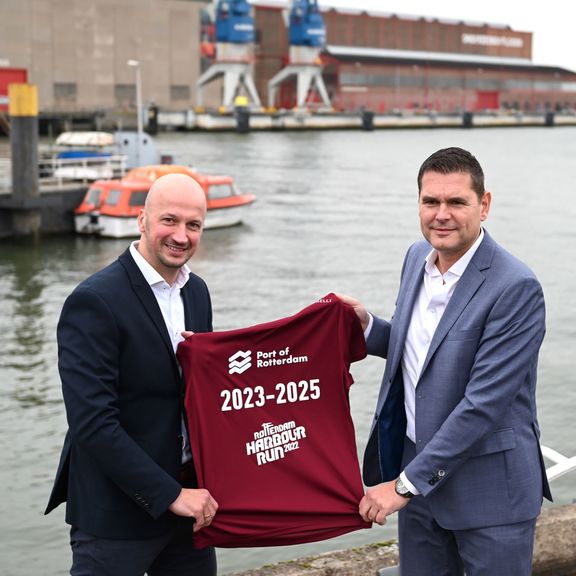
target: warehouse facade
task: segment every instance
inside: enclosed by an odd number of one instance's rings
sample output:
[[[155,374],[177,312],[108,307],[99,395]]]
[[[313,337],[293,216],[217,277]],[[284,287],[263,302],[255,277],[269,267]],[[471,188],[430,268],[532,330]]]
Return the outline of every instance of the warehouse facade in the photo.
[[[323,56],[324,76],[334,107],[343,110],[354,110],[364,107],[381,113],[404,109],[450,112],[469,110],[511,109],[529,111],[576,109],[576,73],[559,67],[533,65],[532,60],[532,33],[514,30],[508,26],[366,11],[329,9],[322,12],[327,28],[327,45]],[[283,10],[279,5],[268,2],[257,2],[255,9],[258,44],[257,48],[256,77],[260,93],[265,93],[267,81],[287,63],[287,35]],[[294,86],[286,85],[280,94],[277,106],[290,108],[294,100]]]

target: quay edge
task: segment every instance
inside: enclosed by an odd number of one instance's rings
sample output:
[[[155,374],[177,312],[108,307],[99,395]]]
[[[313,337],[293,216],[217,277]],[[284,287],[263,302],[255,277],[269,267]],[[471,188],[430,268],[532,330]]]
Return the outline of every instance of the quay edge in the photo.
[[[148,108],[145,130],[152,136],[159,132],[180,131],[208,132],[231,131],[242,133],[253,131],[343,130],[372,130],[458,128],[541,127],[555,127],[576,126],[576,111],[543,111],[539,112],[499,111],[448,113],[438,113],[434,111],[419,111],[401,110],[385,113],[364,109],[352,113],[327,110],[312,111],[307,109],[283,110],[275,112],[265,112],[246,107],[239,106],[221,113],[215,111],[197,112],[191,109],[172,111],[155,108],[153,112]],[[121,125],[123,130],[136,129],[134,117],[96,110],[77,117],[63,112],[40,113],[39,121],[40,133],[53,136],[65,128],[71,130],[118,130]]]
[[[39,211],[40,216],[39,233],[43,234],[64,233],[72,233],[74,229],[74,209],[82,201],[88,186],[77,183],[63,189],[42,189],[39,197],[31,201],[9,194],[0,194],[0,240],[14,237],[20,235],[15,228],[14,222],[19,216],[33,210]]]
[[[159,111],[157,119],[157,126],[159,131],[184,130],[207,132],[232,131],[243,133],[254,131],[342,130],[351,129],[369,131],[379,129],[483,128],[516,127],[549,127],[576,126],[576,114],[547,111],[540,113],[479,113],[465,112],[461,114],[439,114],[434,112],[377,114],[370,110],[364,110],[354,113],[291,111],[272,113],[257,112],[246,108],[239,109],[226,113],[195,113],[191,111],[175,112]]]
[[[351,549],[325,553],[315,556],[288,561],[244,571],[227,573],[227,576],[379,576],[392,575],[400,573],[393,568],[398,565],[398,548],[396,543],[392,541],[373,544]],[[535,544],[533,559],[533,576],[576,576],[576,504],[544,509],[537,522]]]

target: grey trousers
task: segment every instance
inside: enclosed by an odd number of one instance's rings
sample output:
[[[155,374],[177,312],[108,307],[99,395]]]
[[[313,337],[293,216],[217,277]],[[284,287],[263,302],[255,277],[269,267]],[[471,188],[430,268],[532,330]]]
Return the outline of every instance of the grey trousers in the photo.
[[[463,576],[464,572],[468,576],[532,576],[532,560],[536,519],[510,525],[487,527],[470,530],[447,530],[438,525],[423,496],[415,496],[406,507],[399,512],[398,523],[400,559],[400,572],[402,576]],[[414,444],[407,439],[404,448],[404,466],[415,456]]]

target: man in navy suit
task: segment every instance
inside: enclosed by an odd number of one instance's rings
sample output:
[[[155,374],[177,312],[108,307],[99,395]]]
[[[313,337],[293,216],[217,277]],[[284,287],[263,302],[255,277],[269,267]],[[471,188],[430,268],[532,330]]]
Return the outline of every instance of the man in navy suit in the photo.
[[[545,306],[541,286],[530,269],[498,245],[481,225],[490,212],[491,194],[485,190],[483,169],[472,154],[459,148],[439,149],[422,164],[418,176],[420,224],[425,240],[411,246],[405,258],[394,316],[389,322],[371,315],[358,300],[342,297],[353,305],[366,331],[368,352],[387,359],[373,424],[364,459],[364,479],[369,488],[359,506],[360,514],[367,521],[384,524],[387,516],[399,510],[400,569],[403,576],[482,576],[530,576],[535,524],[544,496],[551,499],[540,449],[535,394],[538,355],[545,331]]]
[[[176,347],[186,333],[212,331],[212,314],[209,292],[204,282],[190,271],[186,263],[198,247],[207,209],[203,190],[191,177],[177,174],[162,177],[153,184],[137,223],[141,236],[116,261],[80,284],[65,301],[57,329],[60,372],[69,427],[47,513],[66,500],[66,520],[71,527],[72,576],[163,576],[215,576],[216,564],[214,549],[193,550],[193,533],[211,523],[218,506],[207,490],[196,489],[183,409],[183,383],[175,354]]]

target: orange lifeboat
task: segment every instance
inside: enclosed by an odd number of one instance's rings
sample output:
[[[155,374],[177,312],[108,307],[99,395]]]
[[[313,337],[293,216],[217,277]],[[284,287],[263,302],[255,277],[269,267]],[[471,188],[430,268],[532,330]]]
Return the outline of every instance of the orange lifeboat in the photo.
[[[75,210],[75,229],[77,233],[88,234],[95,234],[108,237],[138,237],[139,233],[136,222],[137,217],[143,207],[149,189],[153,181],[166,174],[175,173],[182,173],[190,175],[201,185],[207,197],[207,212],[204,229],[237,225],[241,223],[246,209],[255,201],[256,195],[241,193],[230,176],[223,176],[202,174],[188,167],[175,165],[151,165],[136,168],[128,172],[122,180],[99,180],[91,185],[82,202]]]

